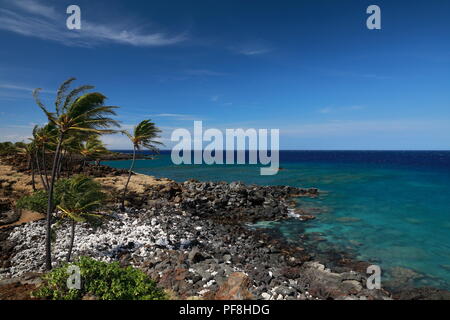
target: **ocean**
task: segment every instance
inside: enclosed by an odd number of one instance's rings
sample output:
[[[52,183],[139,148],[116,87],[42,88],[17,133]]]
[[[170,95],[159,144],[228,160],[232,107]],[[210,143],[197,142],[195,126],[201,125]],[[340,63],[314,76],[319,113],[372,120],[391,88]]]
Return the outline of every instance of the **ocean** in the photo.
[[[164,151],[153,160],[136,160],[135,172],[182,181],[192,178],[203,181],[239,181],[263,185],[289,185],[299,187],[318,187],[321,192],[319,197],[314,199],[298,198],[299,205],[316,215],[316,219],[306,222],[291,220],[281,222],[263,223],[255,227],[270,228],[282,235],[287,241],[294,242],[299,241],[299,234],[304,232],[327,239],[316,246],[331,246],[354,253],[356,258],[379,265],[383,271],[382,278],[393,287],[399,284],[417,286],[431,286],[450,290],[450,152],[446,151],[280,151],[280,164],[282,168],[276,176],[259,176],[259,165],[172,165],[169,151]],[[129,168],[130,161],[104,161],[103,164],[118,168]]]

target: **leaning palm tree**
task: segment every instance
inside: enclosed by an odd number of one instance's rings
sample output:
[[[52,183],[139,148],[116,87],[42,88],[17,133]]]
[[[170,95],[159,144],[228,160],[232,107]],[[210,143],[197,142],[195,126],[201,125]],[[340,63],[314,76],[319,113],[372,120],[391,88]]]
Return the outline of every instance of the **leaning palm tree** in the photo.
[[[160,150],[154,145],[162,145],[162,143],[154,139],[160,138],[158,134],[161,132],[149,118],[148,120],[144,120],[134,127],[133,134],[131,134],[127,131],[122,131],[129,138],[133,145],[133,156],[131,165],[129,170],[128,177],[124,189],[122,197],[121,206],[121,210],[124,211],[125,209],[125,199],[128,187],[131,177],[135,162],[136,155],[136,151],[146,148],[152,151],[157,152]]]
[[[61,192],[62,194],[60,204],[56,207],[62,212],[63,216],[69,218],[71,221],[70,241],[67,256],[67,262],[70,262],[75,238],[75,226],[77,222],[96,222],[103,216],[95,213],[95,212],[101,205],[106,196],[101,190],[101,185],[85,176],[81,175],[78,175],[70,179],[59,180],[58,182],[61,186]]]
[[[71,78],[62,83],[58,91],[55,102],[55,111],[51,112],[45,107],[39,98],[39,94],[40,88],[34,90],[33,95],[37,104],[46,115],[50,123],[56,127],[57,135],[56,147],[54,155],[51,174],[48,189],[48,196],[46,230],[46,256],[45,261],[47,270],[51,270],[51,226],[53,206],[53,191],[57,170],[59,166],[61,153],[61,147],[68,134],[78,131],[97,134],[113,133],[117,131],[109,129],[113,126],[119,127],[118,122],[109,117],[116,114],[114,109],[118,107],[104,105],[106,98],[103,94],[97,92],[82,94],[86,91],[94,88],[93,86],[85,85],[79,87],[67,93],[71,83],[76,79]]]
[[[48,190],[49,181],[47,169],[46,154],[49,151],[54,151],[56,146],[57,135],[56,128],[53,123],[49,123],[44,126],[40,127],[36,125],[33,129],[33,134],[32,142],[36,144],[35,152],[35,156],[37,164],[37,168],[41,177],[41,181],[45,189]],[[43,174],[41,171],[40,163],[42,163]],[[39,158],[39,151],[41,154],[41,162]]]

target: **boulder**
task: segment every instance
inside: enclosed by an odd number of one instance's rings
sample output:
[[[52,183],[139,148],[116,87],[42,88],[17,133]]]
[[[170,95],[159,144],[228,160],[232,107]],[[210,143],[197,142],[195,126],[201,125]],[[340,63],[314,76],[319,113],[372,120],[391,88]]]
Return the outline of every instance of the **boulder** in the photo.
[[[188,256],[188,261],[192,264],[194,264],[202,261],[206,259],[206,257],[199,251],[198,247],[194,247],[191,251]]]
[[[234,272],[228,277],[227,281],[222,284],[216,292],[213,297],[213,299],[218,300],[249,300],[255,297],[250,293],[248,289],[250,285],[250,280],[244,273],[240,272]]]

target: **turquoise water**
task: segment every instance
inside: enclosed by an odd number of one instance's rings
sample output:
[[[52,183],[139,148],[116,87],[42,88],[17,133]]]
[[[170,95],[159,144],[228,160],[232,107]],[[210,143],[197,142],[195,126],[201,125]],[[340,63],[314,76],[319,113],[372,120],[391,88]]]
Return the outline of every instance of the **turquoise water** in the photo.
[[[264,185],[289,185],[301,187],[317,187],[324,192],[316,199],[299,199],[300,205],[311,210],[317,216],[316,220],[301,222],[291,220],[279,223],[273,223],[269,225],[279,230],[286,239],[295,242],[300,232],[305,228],[307,233],[318,233],[330,243],[346,250],[354,251],[359,259],[372,262],[380,265],[385,274],[387,280],[395,280],[417,286],[432,286],[450,289],[450,153],[430,154],[398,153],[386,152],[362,154],[354,153],[298,153],[292,154],[287,153],[281,156],[281,165],[283,169],[276,176],[259,176],[259,166],[241,165],[228,166],[186,165],[178,166],[172,165],[168,154],[159,155],[155,160],[137,160],[135,171],[159,177],[166,177],[179,181],[191,178],[208,181],[239,181]],[[118,168],[128,168],[130,161],[112,161],[103,163]],[[406,273],[404,268],[411,270]]]

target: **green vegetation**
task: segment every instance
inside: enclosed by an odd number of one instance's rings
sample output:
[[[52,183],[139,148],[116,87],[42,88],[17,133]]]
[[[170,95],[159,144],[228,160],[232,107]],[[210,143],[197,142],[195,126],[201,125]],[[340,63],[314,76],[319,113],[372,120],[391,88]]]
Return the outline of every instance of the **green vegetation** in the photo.
[[[46,228],[46,255],[45,259],[47,271],[51,269],[51,235],[52,213],[54,209],[53,196],[54,187],[62,161],[64,144],[72,134],[83,136],[86,134],[93,134],[97,135],[117,132],[115,130],[111,130],[110,127],[118,127],[119,125],[117,121],[108,116],[116,115],[114,109],[118,107],[104,105],[106,98],[103,94],[97,92],[81,94],[95,87],[86,84],[73,90],[68,93],[69,87],[76,78],[71,78],[62,83],[58,91],[55,103],[55,112],[49,112],[39,98],[39,93],[40,89],[36,89],[33,93],[36,103],[48,118],[49,123],[55,126],[56,136],[56,146],[50,178],[48,185],[47,223]]]
[[[36,190],[30,195],[26,195],[22,197],[16,202],[16,206],[17,208],[26,209],[44,214],[46,213],[48,197],[48,195],[47,191],[43,190]]]
[[[81,290],[67,288],[67,280],[69,276],[67,272],[68,263],[48,273],[44,276],[45,285],[38,289],[33,296],[49,299],[58,300],[78,300],[87,294],[101,300],[163,300],[168,298],[162,289],[157,288],[156,283],[152,280],[143,272],[137,269],[131,267],[121,268],[117,262],[111,263],[102,262],[86,257],[81,257],[75,264],[80,268],[81,278]]]
[[[53,111],[47,109],[39,98],[40,87],[32,92],[38,106],[44,113],[49,121],[46,125],[34,127],[29,142],[0,142],[0,156],[13,157],[20,155],[27,158],[27,169],[31,170],[33,193],[22,197],[16,202],[17,207],[46,214],[46,251],[45,262],[47,270],[51,269],[52,262],[51,251],[51,244],[55,234],[51,227],[54,222],[60,222],[68,218],[71,222],[70,244],[67,256],[67,263],[71,260],[76,222],[100,223],[103,215],[97,212],[105,199],[105,194],[101,192],[101,185],[83,174],[70,177],[79,164],[79,172],[84,172],[87,161],[97,160],[109,152],[100,139],[100,135],[121,132],[128,136],[133,146],[133,159],[126,184],[124,188],[121,205],[123,209],[126,194],[134,166],[137,151],[145,148],[158,152],[156,146],[162,144],[156,140],[160,131],[151,120],[143,120],[134,129],[132,134],[125,131],[116,131],[112,127],[120,127],[118,122],[110,117],[116,115],[115,111],[118,107],[105,105],[106,96],[98,92],[87,92],[95,87],[86,84],[70,91],[71,84],[76,78],[70,78],[62,83],[57,92]],[[44,275],[45,285],[34,294],[39,297],[54,299],[80,299],[87,294],[106,300],[119,299],[148,299],[153,300],[168,299],[167,295],[143,272],[130,267],[121,268],[118,263],[107,264],[90,258],[82,257],[75,264],[81,268],[82,290],[68,289],[66,282],[69,275],[66,272],[68,264]],[[37,190],[35,176],[39,178],[43,188]],[[65,170],[67,178],[60,177]],[[54,213],[57,208],[59,213]]]
[[[125,209],[125,198],[135,161],[136,151],[145,148],[158,153],[158,148],[154,145],[162,145],[162,143],[154,139],[159,138],[159,133],[161,132],[150,119],[141,121],[137,126],[135,126],[132,134],[126,131],[121,131],[129,138],[132,143],[133,147],[133,157],[128,176],[127,181],[125,185],[122,198],[121,209],[123,212]]]
[[[70,261],[74,240],[76,222],[87,222],[95,224],[99,224],[102,216],[94,212],[99,209],[107,196],[101,190],[101,185],[88,177],[81,175],[77,175],[71,178],[62,178],[56,182],[55,187],[53,203],[62,213],[61,218],[67,218],[71,220],[70,244],[67,256],[67,261]],[[19,199],[15,205],[19,208],[26,209],[45,214],[47,210],[48,192],[44,190],[38,190],[32,194]]]
[[[14,143],[10,142],[0,142],[0,155],[11,155],[19,152],[20,151],[20,147],[24,147],[23,146],[21,142]]]
[[[57,182],[63,182],[61,185],[61,193],[60,204],[56,207],[63,212],[63,217],[68,217],[71,221],[71,226],[70,243],[67,258],[68,263],[70,260],[74,242],[75,230],[75,226],[76,222],[85,222],[98,223],[102,216],[93,212],[100,207],[106,196],[101,190],[101,185],[86,176],[78,175],[70,179],[64,179]]]
[[[82,169],[84,169],[86,162],[88,158],[94,159],[102,155],[109,153],[109,152],[103,144],[99,137],[95,135],[92,135],[88,137],[86,141],[77,141],[76,149],[77,153],[78,153],[83,156],[83,164]]]

